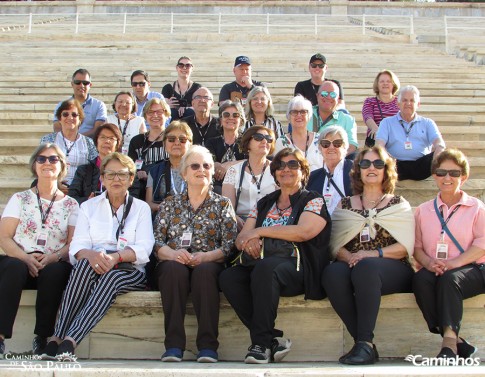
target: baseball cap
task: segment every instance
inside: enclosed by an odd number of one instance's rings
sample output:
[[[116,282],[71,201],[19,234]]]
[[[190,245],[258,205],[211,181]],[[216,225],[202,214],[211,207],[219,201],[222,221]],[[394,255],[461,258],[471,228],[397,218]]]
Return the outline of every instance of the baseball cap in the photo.
[[[326,60],[325,56],[320,53],[315,53],[317,54],[312,55],[310,59],[310,63],[314,62],[315,60],[319,60],[326,64]]]
[[[249,57],[245,56],[238,56],[235,60],[234,67],[238,66],[242,64],[252,65],[251,64]]]

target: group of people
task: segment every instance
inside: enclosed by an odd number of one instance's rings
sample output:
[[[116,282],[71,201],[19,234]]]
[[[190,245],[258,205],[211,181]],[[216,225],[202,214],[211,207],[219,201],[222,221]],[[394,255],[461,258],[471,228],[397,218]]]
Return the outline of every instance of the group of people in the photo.
[[[182,361],[187,342],[183,323],[190,292],[198,325],[196,341],[198,362],[217,362],[220,289],[250,333],[251,344],[243,361],[257,364],[282,361],[293,345],[275,325],[280,297],[304,294],[306,299],[319,300],[327,297],[354,340],[354,346],[338,360],[349,365],[374,364],[379,358],[373,339],[381,296],[399,292],[413,292],[430,331],[443,336],[439,358],[471,357],[477,349],[459,336],[464,299],[485,292],[485,205],[461,190],[470,173],[469,163],[461,151],[446,148],[435,123],[416,114],[420,94],[414,86],[399,88],[399,81],[392,71],[380,71],[374,83],[375,96],[364,101],[363,118],[369,129],[364,149],[358,149],[355,119],[346,111],[341,83],[324,79],[326,60],[322,54],[314,54],[309,63],[311,79],[297,84],[287,109],[288,133],[274,117],[269,89],[251,79],[251,61],[245,56],[236,57],[234,72],[236,80],[221,89],[218,119],[210,113],[215,101],[209,89],[191,81],[192,61],[184,56],[177,61],[177,81],[164,87],[161,93],[151,92],[148,73],[136,70],[131,77],[132,92],[118,92],[112,107],[117,112],[108,119],[103,103],[89,96],[90,76],[86,70],[77,70],[72,77],[74,97],[57,105],[54,133],[45,136],[31,157],[30,167],[35,179],[30,189],[12,196],[0,220],[0,247],[6,252],[0,259],[0,354],[6,353],[4,340],[11,337],[22,289],[37,288],[36,320],[33,352],[46,359],[67,358],[103,317],[120,294],[145,289],[148,279],[152,288],[160,291],[164,317],[165,334],[163,362]],[[432,174],[439,194],[413,211],[406,199],[393,193],[398,179],[425,179]],[[146,266],[155,264],[148,278]]]

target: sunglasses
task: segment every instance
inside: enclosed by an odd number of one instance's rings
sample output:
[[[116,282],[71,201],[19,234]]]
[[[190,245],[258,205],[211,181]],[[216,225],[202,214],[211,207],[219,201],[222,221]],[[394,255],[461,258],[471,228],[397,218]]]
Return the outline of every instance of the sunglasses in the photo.
[[[88,86],[92,83],[90,81],[84,80],[73,80],[73,82],[75,85],[79,85],[83,84],[84,86]]]
[[[63,112],[61,114],[62,117],[66,117],[67,118],[70,114],[73,118],[77,118],[79,115],[79,114],[75,112],[71,112],[71,113],[67,111]]]
[[[222,114],[223,118],[227,118],[226,119],[231,117],[232,115],[232,118],[240,118],[240,113],[235,113],[223,112]]]
[[[263,141],[264,138],[268,143],[272,143],[273,142],[273,138],[269,135],[264,135],[260,133],[254,133],[256,134],[252,135],[252,139],[256,140],[255,141],[259,142]]]
[[[359,162],[359,167],[362,169],[368,169],[371,165],[371,164],[377,169],[382,169],[385,167],[385,163],[383,160],[377,159],[373,161],[371,161],[367,159],[364,159]]]
[[[186,68],[184,69],[188,69],[192,67],[193,67],[193,65],[189,63],[186,64],[182,63],[178,63],[177,66],[178,68],[182,69]]]
[[[195,171],[199,170],[201,167],[202,166],[204,170],[210,170],[212,166],[210,163],[202,163],[204,164],[197,163],[193,163],[189,165],[192,170]]]
[[[179,137],[173,136],[167,136],[166,139],[168,142],[172,143],[176,142],[177,138],[180,143],[185,144],[188,140],[188,138],[184,136],[177,136]]]
[[[37,156],[35,160],[37,163],[42,164],[46,163],[46,161],[49,161],[50,164],[54,164],[60,161],[60,160],[59,156],[55,155],[51,155],[53,156]]]
[[[312,63],[310,64],[311,68],[317,68],[317,67],[322,69],[326,66],[325,65],[324,63],[319,64],[315,63]]]
[[[308,114],[308,110],[290,110],[289,114],[295,116],[300,115],[306,115]]]
[[[332,91],[333,92],[321,91],[320,95],[322,96],[320,97],[327,98],[329,96],[333,99],[337,98],[337,93]]]
[[[455,169],[450,170],[442,169],[436,169],[435,174],[439,177],[444,177],[448,174],[452,177],[457,178],[461,176],[463,171]]]
[[[343,139],[338,139],[331,141],[326,139],[322,139],[319,143],[324,149],[329,148],[332,143],[335,148],[339,148],[342,147],[343,143]]]
[[[300,168],[300,164],[299,161],[295,160],[289,160],[291,161],[283,162],[285,161],[280,161],[278,166],[277,169],[278,170],[282,171],[283,170],[287,167],[291,170],[296,170]]]
[[[141,87],[145,87],[146,86],[146,82],[131,82],[131,86],[133,87],[137,87],[137,86]]]
[[[104,173],[104,177],[108,180],[114,180],[116,176],[117,178],[118,176],[119,180],[124,181],[128,180],[130,176],[130,173],[126,171],[121,171],[117,172],[111,171],[105,171]]]

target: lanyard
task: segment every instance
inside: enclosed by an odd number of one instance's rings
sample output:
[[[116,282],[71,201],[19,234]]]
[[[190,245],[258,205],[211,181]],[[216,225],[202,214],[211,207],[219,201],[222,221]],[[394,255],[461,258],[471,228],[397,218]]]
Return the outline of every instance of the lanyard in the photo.
[[[117,116],[118,124],[120,131],[122,131],[122,135],[123,139],[126,133],[127,128],[129,124],[130,119],[127,119],[123,128],[122,130],[119,116]]]
[[[213,117],[209,116],[209,120],[206,126],[203,126],[196,121],[195,115],[194,114],[194,119],[196,127],[195,127],[197,130],[199,134],[202,139],[202,141],[201,145],[204,146],[205,144],[205,138],[207,133],[209,129],[211,124],[212,118]],[[201,128],[205,127],[205,131],[202,135]]]
[[[443,209],[441,208],[439,209],[441,218],[440,217],[441,229],[441,237],[442,241],[444,239],[445,227],[447,227],[447,224],[451,218],[457,211],[461,205],[457,205],[449,215],[446,220],[444,220],[443,211]]]
[[[405,133],[407,141],[408,139],[409,141],[409,135],[413,127],[416,123],[416,121],[413,121],[410,125],[409,129],[407,131],[404,125],[404,120],[399,120],[399,122]]]
[[[194,211],[189,199],[188,192],[187,194],[187,202],[188,206],[187,207],[189,220],[191,229],[193,230],[194,229],[193,226],[194,219],[203,208],[207,200],[207,195],[206,197],[199,207]]]
[[[446,224],[454,213],[458,210],[459,206],[455,207],[454,211],[449,215],[446,221],[443,218],[442,212],[438,210],[437,202],[437,198],[435,198],[434,201],[434,206],[435,212],[438,217],[441,224],[442,229],[442,233],[444,232],[443,231],[447,233],[449,237],[453,242],[460,252],[460,253],[464,253],[465,251],[453,235],[449,229]],[[442,236],[443,238],[443,233]]]
[[[39,209],[41,217],[42,228],[44,229],[47,218],[51,210],[56,198],[57,194],[57,189],[53,196],[51,201],[45,213],[44,213],[42,208],[42,204],[39,191],[37,186],[35,186]]]
[[[173,169],[170,169],[171,179],[171,186],[174,193],[174,194],[178,194],[182,192],[184,192],[183,191],[185,187],[185,181],[182,181],[182,183],[180,187],[180,191],[177,191],[176,187],[175,186],[174,176],[173,173]]]
[[[266,162],[265,161],[260,177],[258,182],[258,180],[252,169],[248,161],[248,168],[252,177],[252,183],[256,184],[256,186],[258,190],[258,195],[260,194],[261,190],[261,185],[265,170],[267,166]]]
[[[77,132],[75,140],[72,144],[68,149],[66,139],[61,129],[61,134],[63,138],[64,145],[66,150],[66,159],[67,159],[76,142],[78,138],[78,134]]]
[[[121,221],[118,218],[117,213],[114,209],[110,201],[109,200],[108,191],[106,194],[106,198],[108,199],[113,217],[115,218],[119,225],[116,233],[116,237],[118,240],[120,233],[123,234],[123,230],[125,225],[126,219],[129,213],[129,208],[130,210],[131,205],[126,205],[124,201],[123,206],[124,206],[123,210],[123,213]],[[132,202],[132,197],[128,197],[130,204],[130,198]]]
[[[161,132],[154,141],[150,142],[148,146],[148,147],[145,148],[147,140],[149,141],[148,136],[149,138],[149,132],[146,133],[144,139],[143,146],[142,144],[141,154],[140,158],[143,159],[146,154],[146,153],[158,140],[163,133],[163,131],[161,131]]]
[[[307,131],[307,134],[305,147],[304,156],[307,157],[307,153],[309,145],[309,131]],[[292,133],[290,133],[290,140],[293,145],[296,146],[294,142],[292,137]],[[298,146],[297,148],[299,149]]]

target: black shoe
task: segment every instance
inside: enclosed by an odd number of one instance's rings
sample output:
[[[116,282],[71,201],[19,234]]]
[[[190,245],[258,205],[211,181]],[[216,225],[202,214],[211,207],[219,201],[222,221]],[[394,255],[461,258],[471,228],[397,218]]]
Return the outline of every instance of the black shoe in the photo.
[[[477,348],[474,346],[468,343],[465,339],[461,338],[462,342],[463,343],[457,343],[457,352],[458,356],[465,359],[470,358],[477,352]]]
[[[250,364],[265,364],[270,362],[271,354],[271,353],[270,349],[260,345],[251,345],[248,349],[248,353],[245,358],[245,363]]]
[[[373,347],[369,346],[366,342],[362,341],[358,341],[354,346],[348,356],[341,361],[341,363],[351,365],[365,365],[374,364],[376,361],[376,355]]]
[[[41,355],[41,359],[44,360],[57,360],[56,358],[57,352],[59,345],[54,341],[50,341],[45,347]]]
[[[47,344],[47,337],[35,336],[32,343],[32,353],[35,355],[42,355],[45,348]]]
[[[4,359],[5,350],[5,346],[4,341],[3,339],[0,339],[0,359]]]
[[[60,343],[58,348],[57,350],[56,359],[59,361],[71,361],[73,362],[77,360],[77,358],[74,353],[74,344],[69,340],[64,340],[64,341]]]
[[[378,352],[375,344],[373,344],[373,348],[375,356],[375,361],[378,362],[379,360],[379,354]]]
[[[457,356],[453,351],[453,350],[448,347],[443,347],[440,351],[436,358],[449,359],[456,359],[456,355]]]

